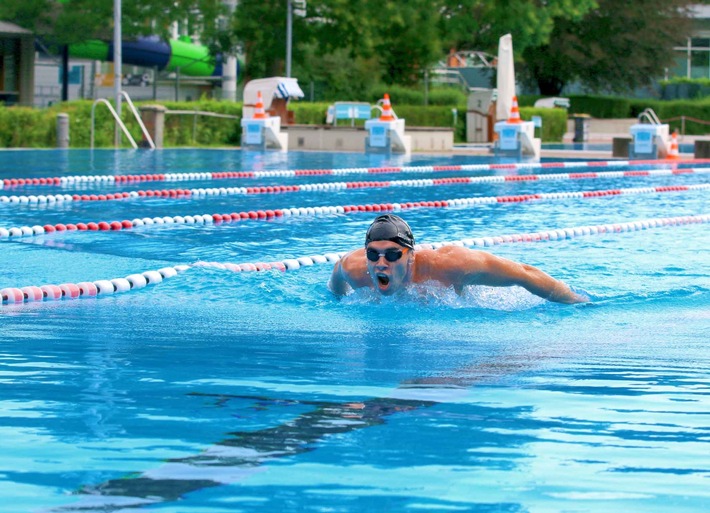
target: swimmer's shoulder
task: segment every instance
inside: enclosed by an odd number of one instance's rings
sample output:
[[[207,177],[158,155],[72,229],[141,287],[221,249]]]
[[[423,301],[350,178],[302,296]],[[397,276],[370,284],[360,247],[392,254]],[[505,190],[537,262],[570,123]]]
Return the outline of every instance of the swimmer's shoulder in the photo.
[[[416,252],[417,257],[423,264],[436,265],[444,265],[467,259],[478,259],[485,258],[489,253],[482,251],[474,250],[460,246],[451,245],[447,245],[436,249],[421,249]]]
[[[359,248],[348,253],[341,258],[339,262],[342,271],[348,275],[355,276],[366,274],[367,266],[364,248]]]
[[[462,271],[477,267],[482,264],[489,253],[483,251],[473,250],[464,247],[451,245],[447,245],[436,249],[421,249],[416,252],[416,262],[415,281],[421,282],[431,278],[448,284],[456,275]]]

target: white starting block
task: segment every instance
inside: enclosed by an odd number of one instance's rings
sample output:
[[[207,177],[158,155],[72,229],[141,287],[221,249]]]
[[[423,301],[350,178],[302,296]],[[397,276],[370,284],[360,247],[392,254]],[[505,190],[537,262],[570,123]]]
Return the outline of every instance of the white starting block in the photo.
[[[397,119],[390,121],[385,121],[378,119],[371,119],[365,122],[365,128],[368,132],[365,143],[365,148],[367,153],[398,153],[411,154],[411,136],[404,134],[405,124],[405,119]]]
[[[280,131],[281,118],[275,115],[274,117],[241,119],[242,132],[241,147],[247,150],[262,150],[273,149],[281,151],[287,151],[288,147],[288,134]]]
[[[669,124],[656,124],[640,123],[631,126],[630,131],[633,140],[629,147],[629,159],[664,159],[668,156],[669,133]]]
[[[498,138],[495,143],[494,150],[496,156],[511,157],[521,159],[524,157],[533,159],[539,162],[541,149],[541,139],[535,137],[535,122],[531,121],[524,121],[513,123],[506,121],[500,121],[494,124],[494,131],[498,134]]]

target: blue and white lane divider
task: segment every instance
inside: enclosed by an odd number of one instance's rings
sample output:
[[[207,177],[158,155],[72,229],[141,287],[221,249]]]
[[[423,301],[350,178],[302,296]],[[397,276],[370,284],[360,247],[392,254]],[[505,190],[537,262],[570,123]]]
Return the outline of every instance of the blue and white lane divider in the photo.
[[[56,205],[81,201],[107,201],[133,199],[183,199],[217,196],[266,194],[278,194],[294,192],[337,192],[350,189],[400,187],[424,187],[454,185],[524,183],[550,181],[591,180],[600,179],[643,178],[661,176],[698,175],[710,173],[710,168],[662,169],[635,171],[615,171],[572,173],[531,174],[527,175],[501,175],[399,180],[316,183],[293,185],[277,185],[242,187],[221,187],[207,188],[143,190],[102,194],[76,194],[0,195],[0,203],[31,205]]]
[[[52,224],[4,228],[0,227],[0,240],[14,239],[37,236],[49,233],[69,231],[116,231],[132,229],[136,227],[151,227],[178,224],[209,225],[217,223],[231,223],[246,220],[271,220],[278,217],[347,214],[359,212],[375,212],[400,211],[415,208],[427,208],[474,207],[480,205],[502,203],[518,203],[545,200],[579,199],[609,197],[627,195],[710,190],[710,184],[696,184],[694,185],[646,187],[552,193],[543,193],[505,196],[478,197],[416,202],[291,208],[253,211],[227,214],[203,214],[180,216],[169,216],[118,221],[105,221],[70,224]]]
[[[271,262],[239,263],[206,262],[201,261],[188,265],[180,265],[132,274],[122,278],[55,285],[27,286],[19,288],[5,288],[0,290],[0,295],[3,304],[14,304],[65,299],[90,298],[137,290],[160,283],[192,267],[209,267],[227,270],[234,272],[255,272],[275,270],[284,271],[297,269],[318,264],[334,264],[347,252],[331,252],[320,255],[303,256]],[[526,242],[553,241],[602,234],[617,234],[658,228],[710,223],[710,214],[647,219],[635,221],[593,225],[587,225],[534,232],[465,239],[416,245],[414,249],[434,249],[449,245],[468,247],[488,247],[501,244]]]

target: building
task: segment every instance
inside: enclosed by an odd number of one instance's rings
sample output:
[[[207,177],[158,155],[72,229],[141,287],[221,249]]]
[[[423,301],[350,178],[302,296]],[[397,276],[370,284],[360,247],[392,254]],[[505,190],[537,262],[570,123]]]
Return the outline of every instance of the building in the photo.
[[[11,23],[0,21],[0,102],[9,105],[19,105],[32,106],[34,101],[34,36],[31,32]]]
[[[687,39],[686,45],[675,47],[676,52],[679,54],[676,67],[668,72],[670,76],[677,76],[696,79],[697,78],[710,78],[710,5],[703,5],[699,4],[692,6],[691,10],[693,14],[693,22],[692,33]]]

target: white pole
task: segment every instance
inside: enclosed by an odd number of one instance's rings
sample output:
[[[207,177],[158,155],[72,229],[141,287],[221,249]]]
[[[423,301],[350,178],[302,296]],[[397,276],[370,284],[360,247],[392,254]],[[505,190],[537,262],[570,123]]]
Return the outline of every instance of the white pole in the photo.
[[[286,77],[291,77],[291,70],[292,48],[292,17],[293,11],[292,4],[292,0],[287,0],[287,37],[286,60]]]
[[[222,65],[222,99],[229,101],[237,101],[237,59],[236,55],[230,54],[225,54]],[[224,4],[227,8],[229,14],[229,18],[225,22],[224,28],[229,27],[229,22],[235,11],[238,0],[224,0]]]
[[[119,118],[121,117],[121,82],[122,78],[121,74],[122,64],[122,33],[121,16],[122,18],[121,0],[114,0],[114,32],[113,36],[114,56],[113,60],[114,64],[114,79],[115,107],[116,112]],[[117,122],[115,129],[115,144],[118,148],[120,144],[121,133]]]

